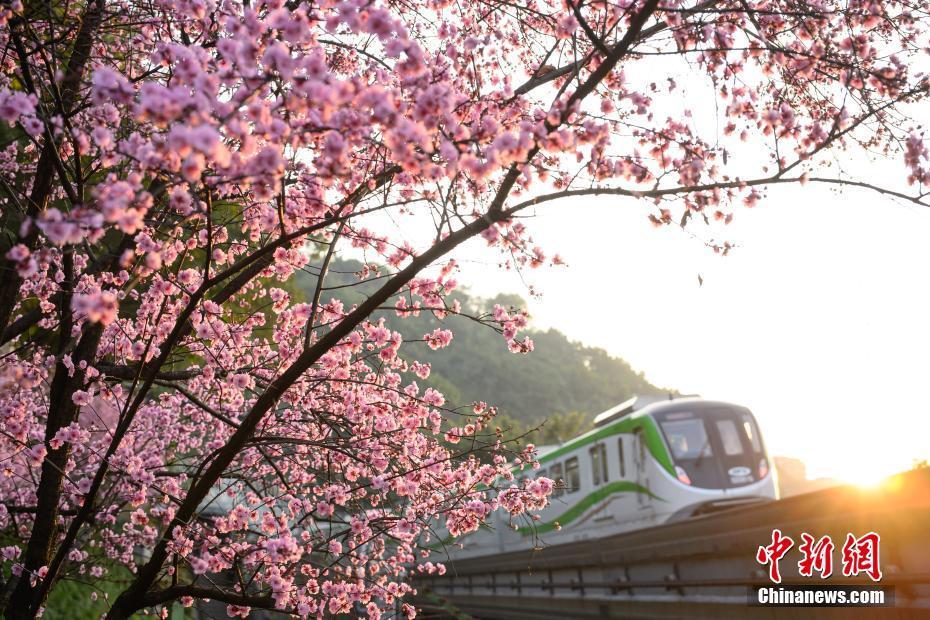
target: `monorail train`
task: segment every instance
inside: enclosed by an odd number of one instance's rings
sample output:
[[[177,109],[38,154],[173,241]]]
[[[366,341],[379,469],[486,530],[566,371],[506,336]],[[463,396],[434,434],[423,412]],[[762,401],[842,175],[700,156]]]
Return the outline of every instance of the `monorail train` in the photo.
[[[494,512],[492,525],[457,540],[463,547],[445,549],[453,557],[469,557],[527,548],[541,543],[549,545],[605,536],[700,515],[738,504],[777,499],[775,474],[753,414],[744,406],[692,397],[658,401],[639,398],[631,399],[595,417],[595,429],[562,444],[540,449],[540,471],[522,473],[523,478],[547,476],[558,482],[549,506],[539,513],[538,521],[514,521],[503,511]]]

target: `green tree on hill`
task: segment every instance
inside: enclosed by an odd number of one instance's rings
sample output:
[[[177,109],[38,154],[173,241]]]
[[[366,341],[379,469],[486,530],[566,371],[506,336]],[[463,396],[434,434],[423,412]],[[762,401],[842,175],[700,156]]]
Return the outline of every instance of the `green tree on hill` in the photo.
[[[417,347],[416,358],[431,363],[432,373],[427,383],[443,392],[450,403],[466,405],[476,400],[483,400],[497,407],[502,415],[501,426],[524,432],[549,422],[526,439],[539,444],[563,441],[587,429],[596,414],[634,395],[654,395],[668,392],[652,384],[624,360],[610,355],[603,349],[573,342],[557,329],[528,331],[535,344],[535,351],[529,355],[515,355],[507,351],[504,340],[490,328],[454,314],[440,320],[428,312],[401,320],[390,310],[380,311],[389,327],[402,333],[406,340],[416,340],[439,327],[452,329],[455,337],[451,345],[440,353],[431,351],[422,343],[412,343],[406,346]],[[334,261],[322,299],[336,297],[348,306],[363,299],[365,287],[344,287],[355,279],[354,274],[362,265],[352,261]],[[516,294],[502,294],[490,299],[475,298],[466,291],[459,291],[454,296],[467,310],[490,312],[496,303],[504,306],[522,306],[526,303]],[[310,299],[316,286],[316,277],[304,273],[298,285]]]

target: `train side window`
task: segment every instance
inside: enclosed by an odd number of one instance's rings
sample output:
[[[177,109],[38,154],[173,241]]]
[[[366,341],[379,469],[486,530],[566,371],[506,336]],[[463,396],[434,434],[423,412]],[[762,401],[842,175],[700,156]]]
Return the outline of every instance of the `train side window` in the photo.
[[[593,484],[598,486],[601,482],[600,454],[599,447],[595,445],[589,449],[591,464]]]
[[[566,493],[572,493],[576,491],[580,488],[580,481],[579,462],[577,457],[572,457],[565,462],[565,473]]]
[[[609,480],[608,475],[606,452],[606,446],[603,444],[598,444],[589,449],[593,476],[593,484],[598,485]]]
[[[550,473],[550,478],[554,481],[555,485],[552,495],[555,497],[561,496],[565,491],[564,487],[565,485],[562,472],[562,463],[556,463],[551,466],[549,471]]]
[[[619,469],[621,478],[626,478],[626,473],[624,447],[624,442],[623,437],[619,437],[618,440]]]
[[[608,482],[609,478],[608,463],[606,445],[601,443],[599,446],[600,452],[601,476],[604,483]]]

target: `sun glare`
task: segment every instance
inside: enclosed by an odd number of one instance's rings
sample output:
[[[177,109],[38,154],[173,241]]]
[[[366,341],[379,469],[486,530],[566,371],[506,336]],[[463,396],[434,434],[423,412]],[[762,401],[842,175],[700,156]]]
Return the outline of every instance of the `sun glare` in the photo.
[[[872,472],[852,481],[854,485],[864,488],[876,488],[882,485],[888,476],[880,472]]]
[[[853,466],[846,467],[835,477],[847,484],[852,484],[862,488],[875,488],[881,486],[883,482],[893,475],[901,470],[901,468],[896,468],[888,463],[878,463],[874,461],[872,462],[860,462]]]

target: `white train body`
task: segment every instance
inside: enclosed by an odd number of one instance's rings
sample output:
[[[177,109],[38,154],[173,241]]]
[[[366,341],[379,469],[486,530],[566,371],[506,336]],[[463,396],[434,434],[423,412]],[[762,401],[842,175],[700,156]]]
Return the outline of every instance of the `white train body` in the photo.
[[[729,505],[777,498],[775,474],[754,418],[749,410],[736,404],[692,398],[657,401],[643,406],[641,400],[633,399],[600,415],[595,419],[596,428],[559,446],[540,450],[540,471],[522,473],[523,477],[547,476],[563,483],[535,522],[519,516],[513,520],[502,510],[495,512],[491,528],[484,528],[457,541],[464,546],[450,545],[444,549],[453,557],[470,557],[607,536],[719,510]]]

